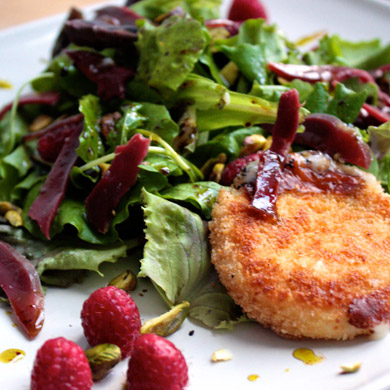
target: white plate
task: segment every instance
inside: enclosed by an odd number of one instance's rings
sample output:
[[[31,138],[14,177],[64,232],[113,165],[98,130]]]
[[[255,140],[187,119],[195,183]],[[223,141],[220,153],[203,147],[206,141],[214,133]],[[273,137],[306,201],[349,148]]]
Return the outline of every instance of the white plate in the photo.
[[[390,336],[378,341],[363,339],[350,342],[317,342],[284,340],[254,323],[241,324],[232,331],[211,331],[187,320],[179,331],[169,338],[183,351],[188,363],[190,376],[188,390],[221,389],[287,389],[292,390],[313,388],[317,390],[346,389],[382,390],[390,388]],[[0,304],[0,352],[9,348],[17,348],[26,351],[26,358],[12,364],[0,364],[0,390],[28,390],[32,365],[37,349],[49,338],[63,336],[87,347],[82,331],[79,317],[82,304],[89,294],[127,266],[126,261],[122,259],[118,264],[102,268],[106,273],[105,279],[93,274],[85,283],[67,289],[49,288],[46,297],[46,319],[44,329],[34,341],[28,341],[13,324],[12,316],[6,313],[7,307]],[[380,37],[386,42],[390,40],[388,21],[390,17],[390,2],[377,0],[300,0],[295,2],[284,0],[264,0],[273,21],[278,21],[289,37],[294,38],[316,31],[324,29],[352,39],[364,39]],[[43,69],[54,38],[65,16],[61,15],[0,32],[0,78],[10,81],[15,87],[12,91],[0,90],[0,106],[12,99],[17,87]],[[167,309],[148,282],[142,282],[132,295],[137,303],[143,320],[159,315]],[[94,385],[94,389],[119,390],[125,381],[127,361],[123,361],[103,382]],[[293,358],[292,351],[299,347],[307,347],[324,356],[323,362],[313,366],[308,366]],[[232,361],[220,363],[210,363],[211,352],[227,347],[235,355]],[[350,375],[339,375],[341,364],[358,361],[363,363],[360,372]],[[253,383],[246,378],[252,374],[259,374],[259,379]],[[194,335],[188,335],[194,329]]]

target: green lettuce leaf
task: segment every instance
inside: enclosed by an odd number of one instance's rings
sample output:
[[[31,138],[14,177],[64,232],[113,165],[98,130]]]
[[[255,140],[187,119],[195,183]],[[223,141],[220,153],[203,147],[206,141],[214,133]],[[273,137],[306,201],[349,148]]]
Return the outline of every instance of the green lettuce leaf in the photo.
[[[226,290],[217,278],[208,283],[201,290],[197,292],[196,297],[191,302],[189,314],[191,317],[200,321],[209,327],[215,329],[232,329],[234,325],[243,322],[250,321],[242,312],[240,307],[234,303],[233,299],[228,295]]]
[[[125,243],[118,243],[107,246],[81,247],[61,247],[47,254],[40,259],[37,267],[37,271],[42,281],[47,284],[65,286],[74,281],[75,277],[77,278],[79,271],[93,271],[103,276],[99,269],[100,265],[104,262],[114,263],[121,257],[126,257],[126,253],[128,249],[133,248],[139,245],[139,240],[133,240]]]
[[[145,233],[147,242],[144,249],[144,257],[141,261],[141,267],[139,276],[150,278],[163,294],[167,303],[172,306],[190,298],[194,291],[209,273],[210,265],[208,250],[207,229],[199,216],[185,208],[144,191],[143,195],[145,204],[144,210],[146,225]]]
[[[140,21],[140,28],[138,34],[138,40],[136,44],[140,55],[137,77],[147,83],[148,85],[166,93],[176,91],[192,70],[199,59],[206,46],[207,39],[203,27],[197,20],[189,18],[185,16],[174,15],[167,19],[159,26],[154,26],[145,21]]]
[[[131,7],[134,11],[147,18],[153,20],[159,16],[177,7],[181,7],[193,17],[199,19],[215,19],[219,17],[219,11],[222,1],[220,0],[143,0],[135,3]]]
[[[291,88],[285,87],[287,86],[275,85],[261,85],[255,82],[252,86],[252,88],[249,92],[249,95],[256,96],[266,100],[274,102],[278,102],[282,93],[287,91]],[[301,93],[300,96],[301,98]]]
[[[92,245],[85,244],[70,237],[65,237],[47,242],[36,239],[24,230],[4,224],[0,224],[0,239],[10,244],[23,255],[30,260],[32,264],[36,267],[42,281],[47,284],[65,287],[81,279],[84,275],[86,271],[94,271],[101,275],[99,268],[103,262],[115,262],[121,257],[125,257],[127,251],[141,245],[141,240],[135,239],[104,246]]]
[[[190,104],[194,105],[197,111],[197,123],[199,132],[221,129],[234,126],[249,127],[259,123],[274,123],[276,118],[277,108],[277,103],[268,101],[258,97],[230,91],[225,87],[206,78],[194,74],[190,74],[172,99],[172,104]],[[306,109],[300,109],[300,119],[302,120],[307,113]]]
[[[190,316],[201,321],[206,325],[213,328],[230,328],[236,323],[246,320],[242,315],[240,308],[236,306],[225,290],[216,279],[216,274],[211,267],[208,248],[207,228],[198,215],[181,206],[144,191],[145,212],[146,227],[145,231],[147,242],[144,248],[144,257],[141,261],[140,277],[149,277],[164,300],[171,307],[185,300],[190,302]]]
[[[390,121],[389,121],[377,127],[375,126],[370,126],[368,129],[369,139],[372,151],[379,160],[383,158],[385,155],[390,154]]]
[[[177,201],[187,202],[201,210],[206,219],[211,219],[211,212],[217,196],[222,186],[215,182],[198,182],[196,183],[187,183],[179,184],[160,193],[164,199],[167,199]]]

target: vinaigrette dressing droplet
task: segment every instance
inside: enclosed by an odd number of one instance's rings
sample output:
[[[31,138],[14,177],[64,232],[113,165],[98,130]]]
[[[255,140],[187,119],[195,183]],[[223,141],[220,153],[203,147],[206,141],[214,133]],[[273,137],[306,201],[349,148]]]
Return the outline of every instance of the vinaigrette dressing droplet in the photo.
[[[3,363],[14,363],[24,358],[25,354],[26,353],[22,350],[18,349],[8,349],[0,353],[0,362]]]
[[[319,363],[324,360],[324,357],[316,355],[313,350],[305,348],[298,348],[293,351],[293,356],[297,359],[308,365],[313,365]]]

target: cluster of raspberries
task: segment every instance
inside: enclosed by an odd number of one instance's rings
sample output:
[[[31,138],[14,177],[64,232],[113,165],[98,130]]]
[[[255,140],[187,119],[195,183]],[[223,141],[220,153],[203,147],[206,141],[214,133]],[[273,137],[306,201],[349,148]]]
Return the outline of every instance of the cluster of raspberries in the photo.
[[[92,347],[103,343],[116,344],[121,350],[123,358],[130,357],[127,375],[127,390],[182,390],[188,382],[188,368],[183,355],[171,342],[159,336],[152,334],[140,334],[141,322],[138,309],[134,301],[126,292],[115,287],[110,286],[95,290],[84,303],[81,314],[82,324],[86,338]],[[37,353],[32,372],[31,383],[31,390],[90,390],[93,384],[91,370],[83,349],[72,341],[60,337],[46,341]]]

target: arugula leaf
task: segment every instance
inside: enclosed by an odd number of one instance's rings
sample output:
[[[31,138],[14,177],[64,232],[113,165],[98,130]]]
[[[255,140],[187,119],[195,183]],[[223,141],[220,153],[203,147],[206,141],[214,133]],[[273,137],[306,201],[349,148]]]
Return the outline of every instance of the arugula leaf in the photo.
[[[167,109],[164,105],[160,105],[149,103],[143,103],[140,109],[140,114],[145,117],[145,121],[144,128],[157,134],[167,142],[172,145],[173,139],[177,136],[179,132],[179,128],[177,124],[171,119],[171,115]]]
[[[8,144],[9,146],[11,136],[10,132],[11,122],[11,112],[9,111],[0,122],[0,137],[1,141],[0,146],[0,157],[5,155],[11,151],[6,149]],[[14,121],[14,141],[17,146],[23,136],[29,132],[28,125],[20,115],[16,113]]]
[[[100,131],[99,124],[101,113],[98,97],[93,95],[87,95],[79,100],[79,110],[84,116],[84,127],[79,139],[80,141],[80,145],[75,152],[86,162],[96,159],[104,153],[104,147],[99,135]]]
[[[197,147],[194,153],[190,157],[191,161],[192,161],[199,166],[201,166],[209,159],[217,156],[221,153],[225,153],[229,161],[239,157],[241,148],[245,137],[255,134],[264,134],[264,131],[260,127],[255,126],[247,128],[240,128],[236,130],[232,130],[228,129],[219,134],[207,142]]]
[[[191,212],[185,208],[144,191],[143,194],[145,205],[144,209],[146,225],[145,231],[147,242],[144,249],[144,257],[141,261],[140,277],[149,277],[160,290],[168,303],[172,306],[189,298],[202,280],[208,275],[210,264],[208,253],[207,229],[198,215]]]
[[[11,192],[14,188],[28,172],[32,167],[32,163],[28,154],[24,146],[20,145],[10,154],[0,160],[0,200],[11,200]]]
[[[377,39],[369,41],[353,42],[344,40],[337,35],[333,35],[329,36],[327,35],[320,40],[318,48],[306,54],[306,62],[311,65],[325,65],[327,64],[354,67],[359,67],[360,63],[369,57],[380,48],[380,41]]]
[[[327,109],[327,113],[331,114],[336,116],[346,123],[352,123],[356,119],[360,112],[360,110],[366,99],[367,95],[367,91],[364,90],[358,93],[352,91],[342,84],[338,83],[335,90],[333,98],[330,102]]]
[[[371,83],[361,83],[358,78],[354,77],[356,78],[352,78],[344,80],[343,83],[346,87],[358,93],[362,92],[364,89],[367,93],[367,96],[366,101],[370,103],[371,104],[376,105],[378,101],[378,94],[379,88],[377,84]]]
[[[315,113],[326,113],[328,109],[329,102],[331,98],[327,88],[326,84],[319,82],[314,85],[312,92],[306,97],[305,109],[306,107],[310,112]]]
[[[137,103],[133,103],[124,107],[124,111],[123,115],[117,123],[115,130],[111,131],[108,135],[107,140],[107,144],[111,146],[112,152],[116,146],[125,144],[131,137],[137,129],[142,127],[146,119],[144,116],[139,113],[140,107],[141,109],[141,104]]]
[[[328,90],[325,83],[318,82],[313,85],[299,80],[295,80],[287,85],[293,88],[296,88],[300,94],[300,101],[305,103],[305,108],[314,113],[327,113],[336,116],[346,123],[353,123],[359,114],[361,108],[367,97],[367,91],[364,87],[358,93],[348,88],[343,83],[338,83],[332,96]]]
[[[268,79],[268,75],[267,62],[282,62],[286,60],[288,56],[284,37],[280,33],[276,25],[267,25],[263,19],[249,19],[242,24],[237,35],[224,41],[220,41],[217,45],[220,49],[230,60],[234,62],[245,77],[251,82],[256,81],[262,85],[267,83]]]
[[[137,2],[131,6],[131,9],[143,16],[151,20],[153,20],[159,16],[177,7],[180,7],[191,14],[192,17],[199,19],[215,19],[219,17],[219,11],[222,1],[220,0],[143,0]]]
[[[147,83],[148,85],[166,93],[176,91],[192,70],[195,64],[199,59],[206,46],[206,36],[202,26],[196,19],[190,19],[186,16],[174,15],[167,19],[159,26],[154,26],[144,20],[139,22],[138,40],[136,44],[140,54],[140,58],[137,77]]]
[[[161,195],[164,199],[187,202],[200,209],[205,217],[210,220],[212,209],[219,191],[222,187],[221,185],[215,182],[207,182],[190,183],[185,183],[179,184],[162,192]]]
[[[30,173],[16,185],[13,188],[10,193],[10,198],[11,202],[17,202],[19,203],[22,199],[23,194],[29,190],[39,182],[42,181],[42,175],[38,170],[34,170]],[[1,188],[1,183],[0,186]]]
[[[33,89],[39,92],[64,90],[72,96],[79,98],[90,93],[96,94],[97,90],[96,85],[80,72],[74,65],[70,57],[65,54],[60,54],[52,60],[47,69],[48,72],[53,72],[55,76],[51,79],[45,79],[34,81],[32,84]]]
[[[364,69],[370,70],[371,69],[375,69],[379,67],[390,63],[390,43],[385,46],[375,51],[367,58],[359,62],[356,66],[357,67]]]
[[[66,225],[72,225],[77,231],[78,237],[84,241],[95,244],[105,245],[116,241],[118,237],[116,230],[110,230],[107,234],[103,235],[96,232],[91,228],[89,226],[86,219],[85,207],[83,201],[68,196],[63,200],[51,227],[50,236],[53,237],[62,232]],[[28,211],[38,194],[43,181],[39,181],[27,194],[24,203],[22,216],[23,220],[23,225],[33,236],[45,241],[46,240],[35,221],[28,217]]]

